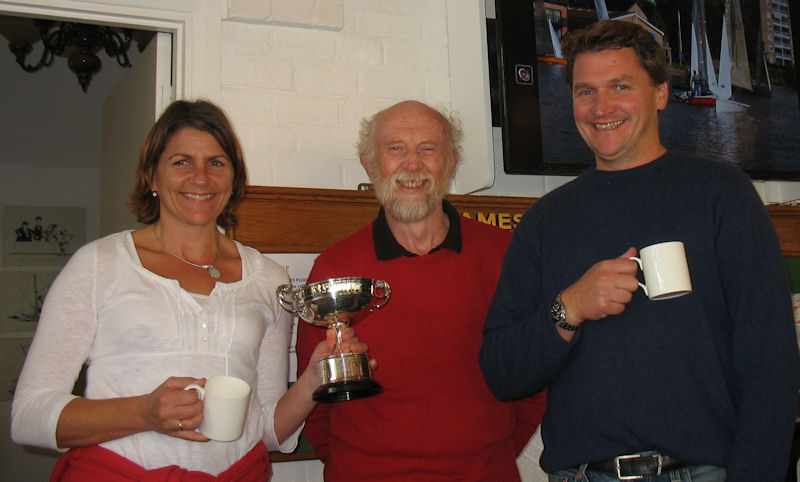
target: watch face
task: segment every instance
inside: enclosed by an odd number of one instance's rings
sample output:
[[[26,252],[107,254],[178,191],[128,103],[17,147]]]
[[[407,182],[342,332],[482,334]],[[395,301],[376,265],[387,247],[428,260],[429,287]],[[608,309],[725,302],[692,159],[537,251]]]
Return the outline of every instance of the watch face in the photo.
[[[551,313],[552,317],[555,322],[563,322],[565,319],[565,312],[563,306],[560,301],[560,296],[556,296],[553,301],[551,307]]]
[[[558,326],[568,331],[578,331],[579,326],[572,325],[566,322],[566,315],[565,310],[563,306],[560,301],[560,292],[554,299],[551,306],[551,312],[554,323]]]

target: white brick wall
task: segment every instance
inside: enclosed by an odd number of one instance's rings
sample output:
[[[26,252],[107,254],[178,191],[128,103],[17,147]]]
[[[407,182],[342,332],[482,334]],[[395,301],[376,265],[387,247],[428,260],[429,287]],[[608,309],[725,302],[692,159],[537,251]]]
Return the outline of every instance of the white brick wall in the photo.
[[[227,0],[227,18],[223,19],[221,93],[223,104],[230,114],[241,137],[250,171],[250,184],[338,188],[352,188],[368,180],[357,160],[354,146],[360,120],[383,107],[404,99],[413,98],[449,107],[451,100],[448,49],[446,0]]]
[[[249,21],[302,26],[311,26],[336,30],[341,29],[343,22],[343,0],[228,0],[227,17],[231,19],[239,19],[245,21]]]

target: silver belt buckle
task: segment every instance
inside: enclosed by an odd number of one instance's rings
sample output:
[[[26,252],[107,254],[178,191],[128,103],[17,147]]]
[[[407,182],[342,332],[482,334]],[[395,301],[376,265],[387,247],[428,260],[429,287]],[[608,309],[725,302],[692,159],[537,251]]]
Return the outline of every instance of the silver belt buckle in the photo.
[[[622,475],[620,467],[620,461],[645,457],[656,457],[658,461],[658,469],[656,474],[657,476],[662,474],[663,459],[661,455],[657,453],[655,454],[637,454],[618,456],[614,458],[617,478],[620,480],[639,480],[645,477],[642,475]]]

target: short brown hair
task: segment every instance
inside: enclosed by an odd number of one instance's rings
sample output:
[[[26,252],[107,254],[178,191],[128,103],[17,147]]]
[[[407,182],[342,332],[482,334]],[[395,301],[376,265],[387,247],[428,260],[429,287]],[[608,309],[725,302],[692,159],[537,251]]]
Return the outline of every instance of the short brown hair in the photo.
[[[589,52],[597,52],[610,49],[632,48],[636,55],[641,65],[648,73],[654,85],[658,85],[667,81],[669,77],[664,53],[661,47],[647,30],[634,23],[616,20],[603,20],[592,24],[586,28],[572,32],[564,39],[562,50],[567,61],[565,72],[566,83],[572,87],[574,64],[577,56],[582,53]]]
[[[190,101],[178,100],[168,106],[153,126],[140,149],[136,173],[135,185],[127,206],[136,215],[138,223],[151,224],[159,220],[159,205],[158,198],[154,196],[149,184],[156,169],[158,161],[171,137],[180,130],[187,127],[203,131],[212,135],[232,162],[234,175],[232,194],[227,204],[217,219],[217,224],[224,228],[236,226],[237,221],[233,212],[237,204],[245,196],[247,181],[247,174],[241,147],[230,122],[224,111],[216,105],[206,100]]]

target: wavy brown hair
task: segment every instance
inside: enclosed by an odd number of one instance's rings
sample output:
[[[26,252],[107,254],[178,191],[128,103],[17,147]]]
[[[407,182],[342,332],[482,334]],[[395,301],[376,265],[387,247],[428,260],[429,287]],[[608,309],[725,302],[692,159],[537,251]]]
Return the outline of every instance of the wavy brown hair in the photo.
[[[206,132],[212,135],[232,162],[234,175],[232,194],[227,204],[217,219],[217,224],[224,228],[236,227],[237,221],[233,211],[238,203],[245,195],[247,180],[246,168],[241,147],[227,116],[221,108],[206,100],[189,101],[179,100],[169,105],[152,127],[140,149],[136,171],[135,187],[126,206],[136,215],[138,223],[151,224],[159,220],[159,197],[154,197],[150,185],[160,157],[172,136],[183,128],[192,128]]]
[[[565,72],[565,78],[568,85],[572,87],[574,64],[577,56],[582,53],[589,52],[597,52],[610,49],[632,48],[636,54],[640,64],[649,75],[654,85],[659,85],[669,80],[664,51],[649,31],[636,24],[617,20],[603,20],[592,24],[586,28],[572,32],[564,39],[562,50],[567,61]]]

